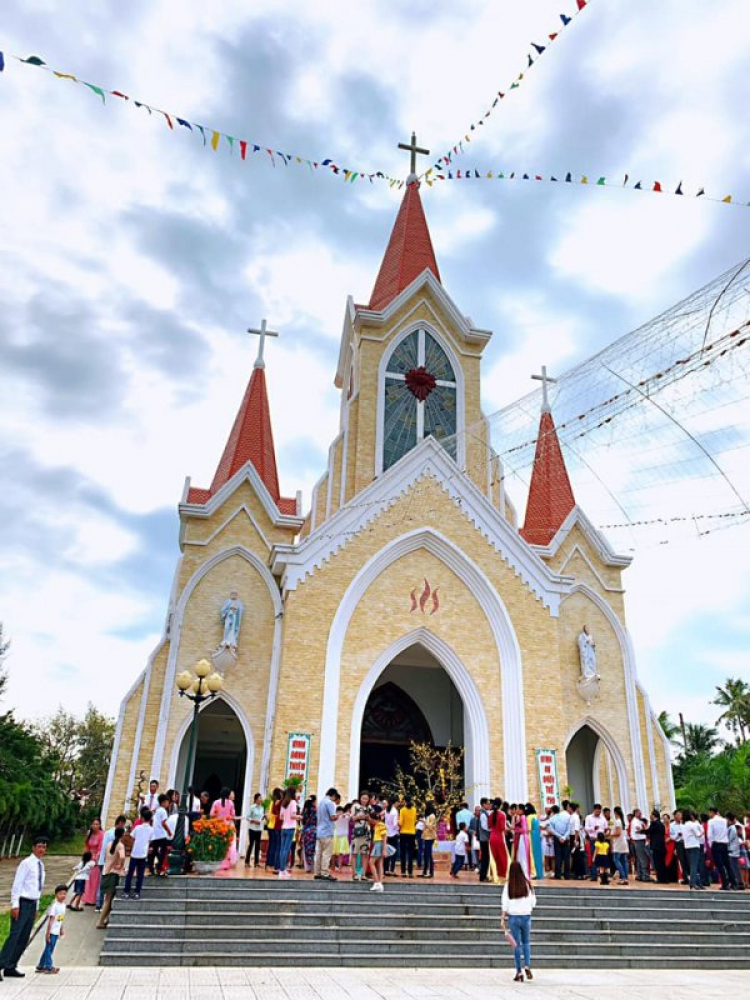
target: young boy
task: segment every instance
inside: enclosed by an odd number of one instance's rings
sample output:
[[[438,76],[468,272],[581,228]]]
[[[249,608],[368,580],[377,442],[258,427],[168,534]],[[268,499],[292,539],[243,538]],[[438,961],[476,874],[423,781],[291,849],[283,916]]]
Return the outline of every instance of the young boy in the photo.
[[[384,854],[387,842],[387,830],[383,815],[383,811],[381,805],[377,805],[372,808],[372,814],[374,822],[373,829],[373,838],[370,864],[374,877],[374,881],[370,891],[383,892],[383,877]]]
[[[55,889],[55,899],[49,909],[45,935],[46,944],[38,965],[35,970],[37,973],[56,974],[60,971],[58,967],[53,966],[52,956],[59,938],[64,935],[63,922],[66,910],[65,901],[68,887],[64,884],[58,884]]]
[[[141,822],[132,829],[131,834],[133,841],[129,865],[123,892],[121,898],[139,899],[143,883],[153,829],[152,824],[153,816],[150,809],[143,807],[140,812]],[[136,883],[135,892],[131,892],[134,873],[136,877]]]
[[[454,852],[454,858],[450,873],[452,878],[457,879],[466,859],[467,847],[469,840],[469,834],[467,833],[465,821],[459,824],[459,831],[455,839]]]
[[[86,890],[89,874],[94,865],[91,852],[85,851],[82,855],[81,860],[74,868],[74,894],[68,908],[74,911],[83,911],[82,897]]]
[[[605,830],[600,830],[597,835],[593,844],[594,852],[594,865],[599,875],[601,885],[609,885],[610,865],[610,843],[607,838]]]

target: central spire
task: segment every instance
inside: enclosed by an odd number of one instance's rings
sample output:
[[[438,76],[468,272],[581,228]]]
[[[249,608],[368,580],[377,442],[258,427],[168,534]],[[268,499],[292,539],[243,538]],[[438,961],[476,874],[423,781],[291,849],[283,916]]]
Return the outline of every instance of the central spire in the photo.
[[[369,303],[368,309],[382,311],[407,287],[428,268],[440,282],[440,275],[419,192],[419,184],[415,177],[408,185],[387,246]]]

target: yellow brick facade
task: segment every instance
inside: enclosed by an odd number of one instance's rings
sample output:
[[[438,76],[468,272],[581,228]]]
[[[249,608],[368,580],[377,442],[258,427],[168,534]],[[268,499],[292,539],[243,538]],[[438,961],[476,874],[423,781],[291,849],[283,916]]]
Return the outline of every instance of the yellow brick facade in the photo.
[[[561,790],[569,783],[566,750],[578,731],[587,726],[601,741],[590,767],[594,789],[628,808],[671,804],[670,766],[663,736],[640,687],[625,624],[621,573],[623,565],[581,515],[573,517],[548,548],[535,550],[521,538],[503,494],[501,463],[492,456],[480,401],[480,362],[485,340],[457,327],[447,298],[429,282],[383,317],[357,314],[349,325],[342,355],[353,368],[342,381],[342,426],[305,522],[284,520],[251,473],[238,473],[216,500],[200,508],[182,507],[182,549],[163,643],[122,705],[107,797],[109,817],[131,800],[139,773],[158,776],[164,786],[182,781],[175,767],[190,707],[174,689],[174,674],[213,653],[222,636],[219,608],[234,589],[246,606],[236,662],[225,675],[225,693],[248,738],[246,796],[283,782],[289,732],[311,734],[310,789],[331,781],[346,795],[356,791],[357,707],[373,685],[372,671],[386,653],[418,632],[463,694],[466,742],[472,741],[473,773],[466,778],[470,797],[488,793],[540,801],[535,751],[555,749]],[[403,331],[423,326],[458,358],[463,388],[464,451],[461,469],[433,441],[426,441],[381,476],[377,472],[378,374],[383,357]],[[600,690],[588,703],[579,694],[580,667],[577,636],[585,623],[595,638]],[[440,594],[439,608],[414,609],[410,594],[426,581]],[[404,539],[414,536],[414,548],[404,549]],[[370,566],[383,565],[370,580]]]

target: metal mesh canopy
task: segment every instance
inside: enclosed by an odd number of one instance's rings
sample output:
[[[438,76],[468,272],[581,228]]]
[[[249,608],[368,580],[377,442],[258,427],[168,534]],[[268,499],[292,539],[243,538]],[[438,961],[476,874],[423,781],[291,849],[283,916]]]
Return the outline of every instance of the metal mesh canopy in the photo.
[[[550,395],[555,423],[578,504],[622,552],[644,544],[662,544],[687,531],[695,535],[750,522],[750,378],[750,260],[730,270],[667,311],[560,377]],[[535,391],[489,417],[491,446],[502,459],[507,492],[518,506],[520,521],[533,465],[539,422],[541,391]],[[467,434],[486,437],[485,428],[468,428]]]

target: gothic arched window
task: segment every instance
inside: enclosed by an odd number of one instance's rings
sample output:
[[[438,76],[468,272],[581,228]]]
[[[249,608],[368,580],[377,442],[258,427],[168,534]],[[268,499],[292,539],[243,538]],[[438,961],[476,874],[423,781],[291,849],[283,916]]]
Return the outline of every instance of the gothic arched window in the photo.
[[[406,336],[391,353],[386,366],[384,396],[383,470],[386,470],[427,436],[433,435],[455,460],[456,454],[457,408],[457,393],[455,373],[446,353],[434,338],[425,329],[419,329]]]

